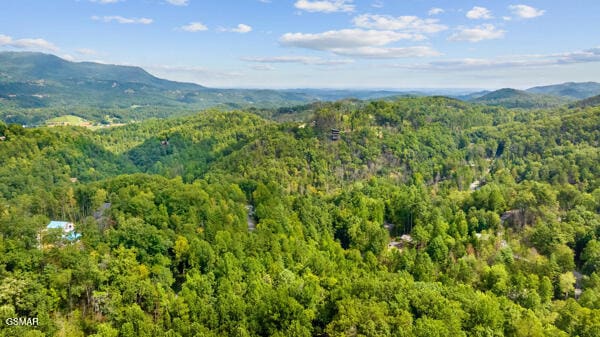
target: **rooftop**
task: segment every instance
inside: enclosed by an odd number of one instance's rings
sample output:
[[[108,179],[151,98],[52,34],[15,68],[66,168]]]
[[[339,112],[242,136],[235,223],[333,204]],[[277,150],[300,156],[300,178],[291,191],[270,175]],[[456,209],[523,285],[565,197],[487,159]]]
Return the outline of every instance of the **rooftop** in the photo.
[[[48,229],[64,229],[68,226],[69,222],[65,221],[50,221],[50,222],[47,226]]]

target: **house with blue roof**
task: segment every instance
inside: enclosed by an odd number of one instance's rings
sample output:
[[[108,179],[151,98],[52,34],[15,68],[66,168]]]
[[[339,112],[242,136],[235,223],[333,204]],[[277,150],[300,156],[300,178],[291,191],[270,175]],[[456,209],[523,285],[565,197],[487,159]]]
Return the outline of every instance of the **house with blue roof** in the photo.
[[[66,232],[70,232],[74,230],[74,224],[70,222],[62,221],[49,221],[51,222],[47,225],[47,229],[62,229],[66,234]]]
[[[51,221],[47,226],[46,228],[50,230],[55,229],[63,230],[62,231],[63,233],[62,237],[70,241],[74,241],[78,240],[81,236],[81,234],[75,232],[74,224],[72,222],[62,221]]]

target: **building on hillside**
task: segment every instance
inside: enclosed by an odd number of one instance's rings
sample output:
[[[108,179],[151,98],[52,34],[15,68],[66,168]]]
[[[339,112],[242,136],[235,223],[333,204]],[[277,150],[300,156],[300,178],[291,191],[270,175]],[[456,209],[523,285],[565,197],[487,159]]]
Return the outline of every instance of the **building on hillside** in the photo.
[[[63,233],[62,238],[66,239],[71,242],[76,241],[81,237],[81,234],[75,232],[74,224],[72,222],[60,221],[51,221],[46,227],[47,230],[52,230],[57,229],[62,230]]]
[[[47,225],[46,229],[62,229],[65,233],[70,232],[74,230],[74,224],[70,222],[62,221],[52,221]]]

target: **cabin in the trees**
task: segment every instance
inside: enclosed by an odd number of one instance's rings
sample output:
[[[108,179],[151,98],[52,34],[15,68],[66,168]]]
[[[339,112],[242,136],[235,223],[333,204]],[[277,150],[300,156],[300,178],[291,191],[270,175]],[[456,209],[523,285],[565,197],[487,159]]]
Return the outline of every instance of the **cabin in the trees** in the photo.
[[[336,129],[331,129],[331,139],[332,141],[336,141],[340,139],[340,130]]]
[[[74,241],[78,240],[81,236],[81,234],[75,232],[74,225],[72,222],[60,221],[52,221],[47,225],[46,229],[49,230],[62,230],[63,236],[62,234],[62,238],[66,239],[69,241]]]

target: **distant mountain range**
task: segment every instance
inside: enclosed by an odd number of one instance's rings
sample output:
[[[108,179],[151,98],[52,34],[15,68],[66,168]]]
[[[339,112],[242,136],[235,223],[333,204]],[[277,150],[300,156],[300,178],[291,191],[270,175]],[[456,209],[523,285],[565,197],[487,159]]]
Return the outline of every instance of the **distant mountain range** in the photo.
[[[585,82],[579,83],[569,82],[567,83],[535,87],[524,90],[520,90],[509,88],[505,88],[494,91],[482,91],[454,97],[461,100],[475,103],[496,106],[502,106],[508,108],[547,108],[559,106],[571,103],[571,105],[579,105],[576,101],[583,100],[584,104],[591,104],[592,100],[588,101],[586,100],[596,95],[600,95],[600,83],[592,82]]]
[[[0,98],[19,107],[29,108],[67,106],[92,106],[102,108],[128,108],[132,106],[155,106],[204,108],[217,105],[226,104],[233,106],[240,105],[252,105],[265,106],[278,105],[280,101],[301,103],[312,99],[306,95],[289,92],[278,92],[270,90],[238,90],[210,89],[197,84],[176,82],[158,78],[138,67],[111,65],[88,62],[70,62],[53,55],[37,53],[25,53],[5,52],[0,54]]]
[[[261,109],[287,107],[318,101],[332,101],[346,98],[375,99],[387,97],[445,95],[472,103],[503,106],[509,108],[543,108],[563,105],[600,94],[600,84],[595,82],[563,84],[531,88],[524,91],[507,88],[495,91],[460,92],[448,90],[413,90],[409,91],[375,90],[298,89],[280,90],[238,89],[215,89],[196,84],[171,81],[155,77],[139,67],[113,65],[88,62],[71,62],[53,55],[30,52],[0,52],[0,119],[23,124],[38,124],[51,118],[66,115],[75,115],[94,121],[100,121],[106,118],[118,121],[127,121],[152,117],[164,117],[189,113],[212,107],[233,108],[256,108]]]
[[[171,81],[157,78],[139,67],[113,65],[88,62],[71,62],[50,54],[27,52],[0,52],[0,109],[0,119],[24,124],[35,123],[64,114],[73,114],[94,120],[102,119],[105,114],[121,120],[138,119],[152,117],[165,117],[213,107],[232,108],[274,108],[304,104],[317,101],[339,100],[345,98],[372,99],[402,94],[419,94],[380,90],[333,90],[307,89],[285,90],[241,89],[220,89],[210,88],[196,84]]]
[[[579,100],[588,98],[600,94],[600,83],[592,82],[585,82],[579,83],[570,82],[566,83],[554,85],[535,87],[525,90],[530,93],[549,95]]]

